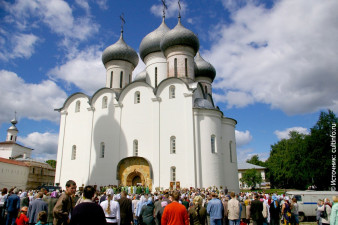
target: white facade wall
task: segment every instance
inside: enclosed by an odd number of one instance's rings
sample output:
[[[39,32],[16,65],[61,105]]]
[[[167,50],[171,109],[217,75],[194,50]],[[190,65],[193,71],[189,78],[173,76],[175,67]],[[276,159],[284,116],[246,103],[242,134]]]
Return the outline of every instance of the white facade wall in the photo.
[[[29,171],[29,167],[27,166],[21,166],[19,165],[2,162],[0,162],[0,189],[5,188],[9,189],[13,187],[17,187],[20,189],[25,190],[26,188],[28,177]]]
[[[8,159],[11,157],[15,157],[21,155],[26,155],[26,157],[30,157],[32,149],[21,146],[17,144],[13,143],[14,144],[6,144],[0,145],[0,157]]]

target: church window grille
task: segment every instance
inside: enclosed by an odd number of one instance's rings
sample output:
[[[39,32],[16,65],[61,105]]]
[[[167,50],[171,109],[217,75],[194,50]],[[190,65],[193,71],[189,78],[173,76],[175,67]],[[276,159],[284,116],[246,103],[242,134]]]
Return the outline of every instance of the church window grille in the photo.
[[[134,99],[135,97],[134,102],[136,104],[140,103],[140,93],[138,90],[136,93],[135,91],[135,94]]]
[[[138,156],[138,140],[134,140],[133,143],[133,154],[134,156]]]
[[[108,100],[107,96],[104,96],[102,99],[102,108],[107,108],[108,102]]]
[[[120,76],[120,88],[122,88],[123,80],[123,71],[121,71]]]
[[[100,158],[104,158],[105,152],[105,143],[103,142],[101,142],[100,147]]]
[[[177,65],[177,58],[175,58],[174,61],[174,76],[177,77],[178,76]]]
[[[173,135],[170,139],[170,153],[172,154],[176,154],[176,137],[174,136]]]
[[[72,147],[72,151],[71,160],[75,160],[76,158],[76,145],[73,145]]]
[[[113,71],[111,72],[110,83],[110,88],[114,87],[113,86]]]
[[[229,144],[230,160],[231,164],[233,162],[232,153],[232,141],[230,141]]]
[[[176,182],[176,166],[175,168],[174,166],[170,168],[170,170],[171,182]]]
[[[189,59],[185,58],[185,76],[188,77],[188,60]]]
[[[157,67],[155,67],[155,87],[157,87],[157,77],[158,79],[157,74]]]
[[[175,86],[171,85],[169,88],[169,98],[171,99],[175,98]]]
[[[211,153],[216,153],[216,136],[215,135],[211,135]]]
[[[80,101],[77,101],[76,103],[75,112],[80,112],[80,105],[81,105]]]

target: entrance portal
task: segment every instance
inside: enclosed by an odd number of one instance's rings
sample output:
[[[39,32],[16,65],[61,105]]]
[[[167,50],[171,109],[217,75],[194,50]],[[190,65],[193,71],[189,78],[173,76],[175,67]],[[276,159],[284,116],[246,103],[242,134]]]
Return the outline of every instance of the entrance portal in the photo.
[[[152,170],[150,164],[145,158],[141,157],[127,157],[129,158],[125,158],[120,161],[117,167],[117,180],[119,180],[119,184],[123,185],[124,186],[135,186],[139,184],[146,187],[152,188]]]

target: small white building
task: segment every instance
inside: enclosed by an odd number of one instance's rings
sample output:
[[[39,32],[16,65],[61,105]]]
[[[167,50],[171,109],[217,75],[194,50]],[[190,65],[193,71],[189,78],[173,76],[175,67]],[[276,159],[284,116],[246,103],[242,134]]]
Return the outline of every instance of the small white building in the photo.
[[[173,29],[168,28],[163,17],[161,25],[142,39],[139,49],[140,56],[147,68],[132,80],[132,73],[139,60],[136,51],[126,44],[123,38],[123,30],[118,41],[105,49],[102,55],[102,60],[106,70],[106,86],[101,88],[92,97],[81,93],[75,93],[69,97],[59,110],[61,117],[55,182],[63,187],[68,179],[76,181],[77,185],[95,185],[99,186],[114,185],[130,186],[140,183],[151,188],[168,188],[171,182],[180,182],[180,187],[195,187],[199,188],[215,186],[227,186],[229,190],[238,192],[235,130],[236,120],[226,117],[214,103],[212,95],[212,83],[216,75],[214,67],[199,55],[199,40],[196,35],[181,24],[180,19]]]
[[[238,175],[239,185],[240,189],[247,189],[249,188],[247,184],[242,182],[240,180],[245,172],[250,169],[254,169],[261,175],[262,179],[262,183],[256,185],[256,188],[269,188],[270,186],[270,182],[267,182],[266,179],[265,172],[266,168],[261,166],[259,166],[244,162],[246,163],[238,163]]]

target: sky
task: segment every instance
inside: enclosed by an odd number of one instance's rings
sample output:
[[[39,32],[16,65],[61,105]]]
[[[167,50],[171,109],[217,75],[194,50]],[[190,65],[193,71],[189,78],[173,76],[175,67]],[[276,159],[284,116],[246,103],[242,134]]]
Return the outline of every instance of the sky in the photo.
[[[291,129],[307,135],[317,121],[321,112],[330,109],[337,114],[338,106],[338,0],[180,0],[182,24],[199,36],[201,56],[215,67],[217,72],[213,85],[213,98],[226,117],[237,119],[236,136],[238,161],[243,162],[257,153],[262,161],[267,159],[272,145],[287,137]],[[56,159],[60,116],[54,109],[61,108],[66,98],[76,92],[82,92],[91,96],[98,89],[105,86],[105,70],[100,57],[104,49],[118,40],[121,28],[120,15],[123,13],[126,22],[124,26],[124,41],[138,52],[140,43],[145,36],[160,25],[162,18],[162,0],[18,0],[14,1],[0,0],[0,141],[5,141],[7,130],[16,112],[19,132],[18,143],[34,149],[31,157],[40,160]],[[167,0],[166,23],[171,29],[177,24],[178,8],[177,0]],[[132,76],[142,71],[145,66],[141,59]]]

